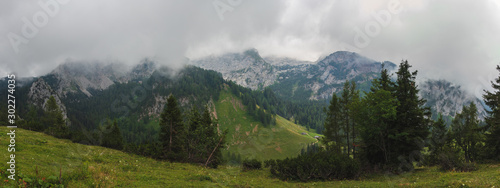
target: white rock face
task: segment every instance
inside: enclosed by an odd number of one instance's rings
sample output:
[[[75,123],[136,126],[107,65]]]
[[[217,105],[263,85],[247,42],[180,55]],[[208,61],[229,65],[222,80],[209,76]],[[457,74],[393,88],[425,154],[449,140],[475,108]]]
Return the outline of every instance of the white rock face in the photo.
[[[59,95],[53,90],[50,87],[42,78],[40,78],[34,82],[33,83],[30,88],[28,95],[28,99],[29,103],[46,110],[47,101],[49,100],[50,96],[54,96],[55,100],[61,111],[64,119],[67,119],[67,113],[65,105],[61,102]]]
[[[273,84],[277,79],[277,72],[273,68],[273,66],[265,61],[254,48],[253,50],[248,50],[243,53],[232,53],[219,56],[212,56],[192,61],[191,64],[202,68],[216,71],[222,73],[224,79],[231,80],[238,84],[255,90],[263,88]]]
[[[426,106],[428,106],[436,112],[440,113],[445,116],[454,116],[456,114],[461,112],[464,105],[469,105],[472,101],[478,109],[478,115],[480,119],[484,119],[487,115],[481,100],[457,86],[450,82],[443,80],[428,80],[418,85],[420,90],[419,95],[423,98],[427,100]]]
[[[156,63],[146,59],[130,70],[122,64],[83,63],[78,63],[70,62],[61,65],[51,72],[58,82],[56,88],[52,88],[61,96],[65,96],[69,92],[76,92],[79,90],[89,97],[93,96],[89,91],[90,89],[97,90],[104,90],[116,83],[126,83],[132,80],[148,77],[157,69]]]

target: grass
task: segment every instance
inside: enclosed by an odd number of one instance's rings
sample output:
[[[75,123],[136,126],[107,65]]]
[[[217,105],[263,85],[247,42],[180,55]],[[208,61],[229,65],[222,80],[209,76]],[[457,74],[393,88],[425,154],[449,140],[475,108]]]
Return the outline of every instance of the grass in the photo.
[[[500,165],[493,165],[489,164],[479,165],[479,171],[462,173],[456,172],[441,172],[436,167],[420,168],[411,173],[400,175],[369,174],[361,177],[357,180],[322,182],[299,182],[281,181],[272,177],[268,169],[244,171],[238,166],[222,166],[217,169],[209,169],[197,165],[159,161],[110,149],[97,146],[90,146],[73,143],[68,140],[62,140],[40,133],[17,128],[16,133],[16,175],[23,174],[27,176],[37,176],[41,178],[58,177],[61,168],[63,178],[67,183],[67,187],[203,187],[321,187],[491,187],[500,187]],[[8,161],[10,153],[6,149],[9,141],[7,133],[9,129],[2,126],[0,130],[0,144],[6,148],[0,150],[0,157],[3,164]],[[13,181],[6,182],[5,167],[3,165],[0,186],[7,187],[18,187]],[[38,168],[38,175],[35,173]]]
[[[239,153],[243,158],[254,158],[259,160],[278,159],[297,156],[306,145],[317,141],[313,136],[319,135],[308,131],[304,128],[289,121],[279,116],[276,117],[276,125],[265,127],[246,112],[246,108],[238,97],[227,91],[223,90],[220,95],[219,100],[215,105],[217,117],[221,130],[228,129],[228,135],[227,139],[228,146],[225,150],[234,153]],[[306,135],[301,135],[302,132],[307,133]]]

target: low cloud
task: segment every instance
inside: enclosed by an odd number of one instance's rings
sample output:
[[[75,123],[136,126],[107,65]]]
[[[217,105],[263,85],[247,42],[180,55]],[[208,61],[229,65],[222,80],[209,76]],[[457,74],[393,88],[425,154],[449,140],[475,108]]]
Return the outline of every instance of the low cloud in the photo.
[[[320,57],[339,50],[351,50],[378,61],[389,60],[397,63],[406,58],[419,72],[420,77],[452,80],[472,92],[488,87],[484,80],[490,80],[496,76],[495,65],[500,63],[500,4],[495,1],[446,0],[440,1],[416,0],[347,1],[343,0],[329,1],[315,0],[311,1],[289,0],[274,1],[256,0],[204,0],[171,1],[153,0],[148,1],[114,0],[103,1],[93,0],[85,1],[41,0],[28,2],[20,1],[5,1],[0,8],[0,74],[14,71],[23,76],[37,76],[45,74],[69,59],[73,61],[117,61],[132,65],[147,57],[152,58],[165,65],[181,67],[185,58],[197,58],[209,55],[240,51],[256,47],[263,56],[283,56],[312,61]],[[26,20],[35,25],[38,32],[32,37],[26,37],[23,33]],[[12,44],[12,34],[24,37],[28,42],[17,45],[17,53]],[[360,32],[364,34],[366,38],[359,38]],[[42,14],[46,14],[46,21]]]

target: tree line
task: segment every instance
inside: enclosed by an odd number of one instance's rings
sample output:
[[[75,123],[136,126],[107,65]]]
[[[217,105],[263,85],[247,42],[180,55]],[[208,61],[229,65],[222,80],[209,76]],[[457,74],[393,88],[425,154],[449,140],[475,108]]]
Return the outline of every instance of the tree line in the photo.
[[[440,165],[442,170],[470,171],[476,169],[475,162],[500,161],[500,76],[492,84],[494,92],[486,91],[483,97],[486,105],[490,106],[489,115],[483,124],[479,119],[474,102],[463,106],[462,112],[456,114],[452,121],[451,125],[447,126],[441,115],[436,122],[430,119],[430,109],[424,106],[426,101],[419,97],[416,82],[417,71],[410,71],[411,65],[406,61],[402,61],[396,74],[396,80],[392,79],[386,68],[382,69],[380,77],[373,80],[371,89],[362,98],[356,88],[356,83],[346,81],[342,92],[338,95],[334,93],[326,112],[324,136],[321,140],[322,146],[308,145],[307,149],[303,149],[298,157],[281,160],[269,160],[264,162],[273,175],[283,180],[296,180],[305,181],[316,180],[349,179],[355,178],[362,172],[382,169],[397,173],[414,170],[414,164],[421,165]],[[496,68],[500,72],[500,65]]]
[[[183,115],[174,96],[170,95],[160,117],[160,135],[159,140],[161,144],[163,152],[157,157],[174,161],[196,163],[204,164],[205,166],[216,167],[223,162],[221,151],[225,144],[225,140],[226,132],[220,133],[217,130],[217,123],[213,122],[209,111],[207,107],[205,107],[203,113],[201,114],[193,107],[186,115],[188,116],[187,121],[183,122],[182,117]]]

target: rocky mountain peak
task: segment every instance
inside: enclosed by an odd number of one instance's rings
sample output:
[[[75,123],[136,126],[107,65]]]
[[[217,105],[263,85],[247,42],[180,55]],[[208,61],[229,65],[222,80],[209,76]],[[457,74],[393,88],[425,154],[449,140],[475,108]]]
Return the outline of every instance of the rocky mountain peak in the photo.
[[[32,104],[45,110],[46,110],[47,101],[48,101],[51,96],[54,96],[55,100],[61,111],[64,119],[67,119],[67,113],[65,105],[62,102],[58,94],[46,83],[44,79],[40,78],[35,81],[32,84],[29,90],[28,95],[28,104]]]

